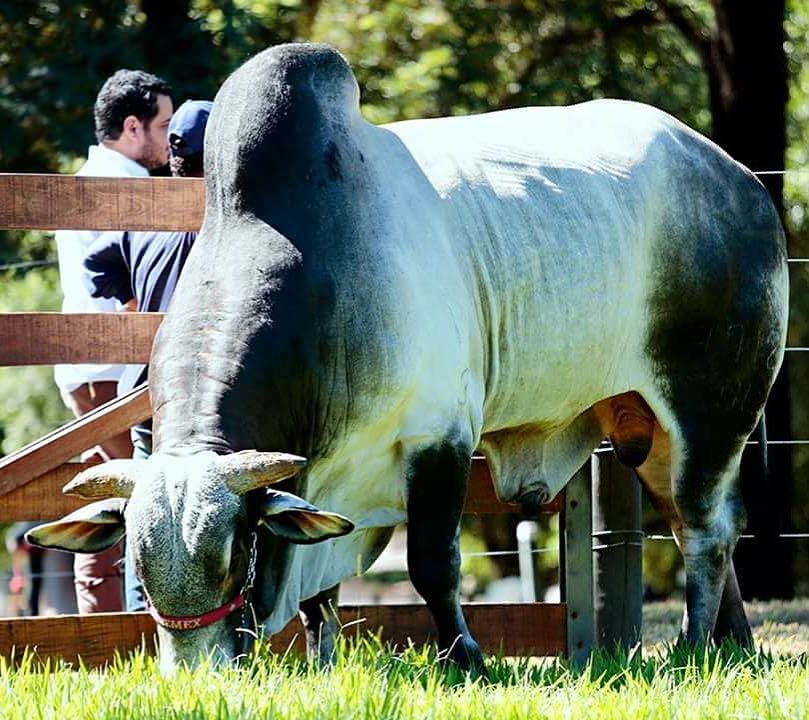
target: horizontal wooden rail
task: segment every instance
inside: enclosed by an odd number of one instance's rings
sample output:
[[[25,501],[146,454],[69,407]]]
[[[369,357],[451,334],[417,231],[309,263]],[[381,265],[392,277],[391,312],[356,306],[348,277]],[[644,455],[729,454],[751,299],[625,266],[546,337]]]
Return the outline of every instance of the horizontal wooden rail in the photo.
[[[0,522],[9,522],[21,520],[42,521],[56,519],[76,509],[87,502],[75,497],[62,494],[62,487],[81,471],[90,466],[86,463],[71,462],[62,465],[46,473],[0,497]],[[517,513],[521,510],[520,506],[502,503],[497,500],[488,467],[484,459],[478,457],[473,464],[470,485],[465,504],[465,512],[478,514]],[[563,492],[556,499],[541,508],[544,513],[556,513],[561,511],[563,504]]]
[[[27,618],[0,620],[0,656],[19,660],[25,647],[31,648],[39,661],[59,658],[76,663],[79,656],[86,665],[96,667],[109,663],[117,652],[123,655],[143,647],[151,654],[156,647],[154,622],[147,613],[106,613],[102,614]],[[502,651],[505,655],[540,656],[560,655],[566,653],[566,610],[564,604],[516,603],[512,604],[470,604],[463,607],[471,630],[484,652],[493,653]],[[433,640],[432,621],[424,605],[380,605],[376,606],[345,606],[338,608],[343,625],[351,623],[343,632],[352,634],[381,632],[382,639],[404,648],[410,641],[419,644]],[[284,652],[291,646],[300,653],[304,651],[302,626],[297,618],[270,640],[273,651]]]
[[[0,496],[0,522],[35,521],[47,521],[59,518],[90,502],[77,497],[64,495],[61,489],[80,472],[92,465],[88,463],[68,462]]]
[[[0,460],[0,496],[4,495],[62,464],[89,448],[132,427],[151,417],[151,406],[148,387],[145,383],[128,393],[109,402]]]
[[[204,210],[204,180],[192,178],[108,178],[37,174],[0,174],[0,228],[51,230],[64,229],[115,230],[138,230],[197,231],[201,227]]]
[[[35,312],[0,314],[0,366],[46,365],[84,363],[148,363],[155,334],[164,317],[164,313],[55,313]]]

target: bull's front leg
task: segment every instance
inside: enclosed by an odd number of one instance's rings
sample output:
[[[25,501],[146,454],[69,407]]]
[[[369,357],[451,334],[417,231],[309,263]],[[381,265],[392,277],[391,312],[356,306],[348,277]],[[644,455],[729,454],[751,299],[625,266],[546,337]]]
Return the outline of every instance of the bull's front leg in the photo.
[[[468,482],[471,460],[470,448],[448,442],[418,451],[409,457],[407,472],[408,500],[408,565],[410,577],[416,589],[424,599],[434,619],[438,632],[439,650],[461,667],[477,672],[483,671],[483,655],[469,631],[460,606],[460,552],[459,548],[460,522]]]
[[[300,603],[299,613],[305,632],[307,651],[307,656],[310,661],[318,661],[323,665],[333,664],[334,660],[335,640],[340,628],[337,612],[339,589],[338,584]]]

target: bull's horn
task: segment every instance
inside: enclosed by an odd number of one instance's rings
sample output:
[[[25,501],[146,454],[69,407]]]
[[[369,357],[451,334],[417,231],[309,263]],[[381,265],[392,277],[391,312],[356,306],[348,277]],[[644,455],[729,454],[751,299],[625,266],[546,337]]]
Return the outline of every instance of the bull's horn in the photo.
[[[294,476],[306,465],[307,460],[302,457],[286,453],[276,452],[261,452],[253,450],[248,450],[217,457],[216,461],[217,469],[221,475],[227,487],[236,495],[242,495],[252,490],[268,486]]]
[[[121,459],[116,459],[88,468],[80,473],[64,486],[63,493],[69,495],[74,495],[87,499],[130,498],[138,474],[145,464],[145,460]]]

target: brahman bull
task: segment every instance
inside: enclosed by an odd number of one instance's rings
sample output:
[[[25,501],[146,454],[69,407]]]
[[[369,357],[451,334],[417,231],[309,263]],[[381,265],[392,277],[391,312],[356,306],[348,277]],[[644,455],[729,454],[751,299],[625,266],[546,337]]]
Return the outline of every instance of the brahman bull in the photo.
[[[224,660],[238,656],[243,588],[254,583],[251,606],[268,634],[280,630],[301,608],[312,648],[329,657],[334,627],[321,613],[345,578],[369,567],[387,543],[393,525],[407,521],[409,575],[435,618],[440,646],[466,668],[483,663],[459,606],[459,521],[474,449],[486,453],[499,498],[534,508],[557,493],[606,436],[623,462],[634,468],[677,537],[687,573],[685,640],[701,644],[711,637],[721,607],[720,633],[751,642],[731,558],[744,518],[738,479],[741,450],[759,418],[784,352],[788,284],[783,229],[767,193],[752,173],[706,139],[662,111],[638,103],[604,100],[567,107],[517,109],[474,116],[371,125],[360,116],[357,83],[344,58],[325,45],[290,44],[271,48],[248,61],[225,82],[215,100],[205,146],[207,200],[204,223],[155,344],[150,365],[156,451],[148,461],[113,461],[80,474],[65,490],[101,500],[29,534],[33,543],[77,551],[99,551],[126,535],[158,623],[162,668],[213,650]]]

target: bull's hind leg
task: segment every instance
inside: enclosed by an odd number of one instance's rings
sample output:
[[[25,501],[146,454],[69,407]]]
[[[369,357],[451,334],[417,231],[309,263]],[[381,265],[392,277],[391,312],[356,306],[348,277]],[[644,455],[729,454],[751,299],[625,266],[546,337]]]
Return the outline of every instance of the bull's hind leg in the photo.
[[[438,445],[414,452],[407,461],[408,566],[410,577],[416,589],[424,599],[434,619],[438,632],[439,649],[462,667],[478,671],[483,669],[483,657],[467,626],[460,604],[460,567],[461,561],[459,548],[460,520],[466,493],[471,461],[471,447],[447,441]]]
[[[686,576],[686,606],[688,618],[683,628],[684,639],[692,643],[704,643],[712,634],[730,573],[732,554],[746,517],[741,500],[738,473],[743,440],[731,451],[723,462],[716,463],[717,446],[709,446],[712,439],[705,428],[705,438],[701,441],[694,438],[688,443],[682,465],[674,480],[674,497],[682,522],[681,548],[684,556]],[[733,600],[733,587],[727,596],[729,601]]]
[[[713,635],[714,639],[718,644],[726,639],[731,639],[743,647],[752,648],[754,643],[751,629],[745,613],[734,565],[731,559]]]
[[[712,634],[716,642],[729,637],[744,646],[752,646],[752,634],[745,614],[731,557],[744,515],[738,492],[738,454],[731,451],[726,473],[714,476],[723,478],[720,482],[694,474],[688,475],[701,456],[698,449],[692,449],[685,462],[672,463],[672,450],[669,436],[655,423],[653,444],[647,459],[637,470],[655,508],[669,523],[685,559],[687,580],[687,598],[681,636],[692,642],[703,642]],[[681,455],[690,450],[675,439],[675,455]],[[692,487],[693,497],[684,497],[695,477],[702,480]],[[675,488],[679,488],[680,501],[675,501]]]

